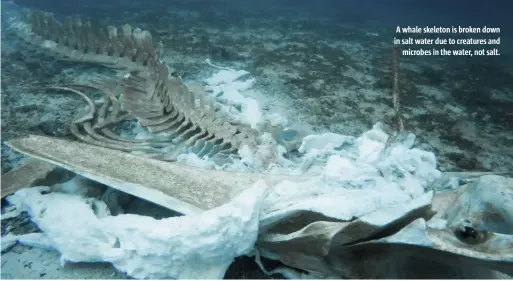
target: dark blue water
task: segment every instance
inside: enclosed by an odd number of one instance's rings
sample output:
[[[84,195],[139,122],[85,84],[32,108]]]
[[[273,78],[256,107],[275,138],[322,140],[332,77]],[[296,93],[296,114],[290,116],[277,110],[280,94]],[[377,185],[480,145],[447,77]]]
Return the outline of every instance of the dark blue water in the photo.
[[[261,18],[265,20],[271,20],[279,17],[291,20],[298,18],[306,22],[323,20],[331,22],[366,26],[370,24],[384,28],[390,31],[388,35],[391,41],[397,26],[428,26],[497,27],[501,28],[501,44],[502,54],[513,52],[513,19],[511,15],[513,10],[513,1],[503,0],[454,0],[450,1],[440,0],[421,1],[399,0],[351,0],[347,1],[337,0],[268,0],[250,1],[228,0],[137,0],[112,0],[108,1],[96,0],[75,1],[61,0],[15,0],[14,2],[30,8],[36,8],[56,13],[57,16],[76,15],[87,18],[102,20],[107,17],[122,24],[124,15],[145,12],[147,16],[146,24],[152,25],[151,19],[158,19],[160,15],[165,16],[168,9],[173,7],[197,11],[201,13],[216,11],[221,11],[230,17],[229,21],[236,23],[241,21],[244,17]],[[208,20],[212,22],[217,21],[216,16],[211,16]]]
[[[214,7],[220,9],[253,12],[261,12],[270,16],[277,16],[272,11],[278,12],[287,10],[289,15],[306,12],[310,13],[312,17],[320,17],[334,19],[344,22],[378,21],[384,24],[392,25],[421,24],[481,25],[491,25],[509,29],[513,26],[513,19],[511,15],[513,10],[513,2],[506,0],[453,0],[449,1],[437,0],[422,1],[400,0],[352,0],[348,1],[336,0],[269,0],[251,1],[229,0],[186,0],[141,0],[137,1],[117,0],[104,1],[96,0],[77,1],[59,0],[15,0],[15,2],[27,6],[64,13],[72,14],[93,12],[101,7],[109,6],[115,9],[122,9],[128,12],[140,11],[142,7],[149,9],[155,9],[156,13],[163,8],[174,6],[202,9],[208,9]]]

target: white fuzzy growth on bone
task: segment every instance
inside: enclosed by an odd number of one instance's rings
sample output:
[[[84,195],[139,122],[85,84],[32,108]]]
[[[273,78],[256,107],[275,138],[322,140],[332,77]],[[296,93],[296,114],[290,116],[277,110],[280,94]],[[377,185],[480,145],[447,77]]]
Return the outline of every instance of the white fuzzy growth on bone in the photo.
[[[77,195],[57,193],[41,194],[45,187],[23,189],[10,198],[10,202],[15,203],[18,208],[28,211],[34,221],[51,241],[53,247],[61,253],[61,262],[110,262],[117,268],[135,278],[164,279],[172,278],[183,279],[221,279],[235,257],[247,254],[251,251],[256,240],[258,232],[259,205],[267,188],[261,181],[227,204],[195,216],[173,217],[159,220],[149,217],[127,214],[100,218],[96,216],[89,201]]]
[[[242,70],[236,70],[228,68],[224,68],[205,80],[206,83],[205,90],[210,93],[212,99],[215,100],[222,110],[229,114],[234,120],[234,121],[249,125],[253,128],[256,129],[263,120],[261,109],[258,101],[247,96],[247,92],[250,91],[254,84],[255,79],[248,79],[243,81],[237,80],[250,73]],[[211,66],[218,67],[209,63]]]
[[[18,208],[12,212],[27,210],[34,221],[43,231],[51,245],[62,254],[62,261],[84,262],[101,261],[110,262],[117,268],[136,278],[158,278],[207,279],[222,278],[227,268],[235,257],[249,253],[253,248],[259,229],[301,210],[311,210],[333,218],[347,220],[375,212],[369,219],[377,223],[383,222],[400,212],[409,210],[415,202],[426,203],[433,196],[425,192],[428,186],[441,175],[436,168],[436,158],[432,153],[413,148],[413,136],[389,149],[386,157],[382,157],[388,137],[379,124],[359,137],[348,136],[331,133],[320,135],[311,135],[304,138],[300,150],[304,155],[293,161],[277,158],[280,162],[274,166],[273,172],[296,174],[306,170],[316,175],[311,181],[296,183],[284,181],[273,187],[267,187],[262,182],[250,187],[231,202],[218,208],[194,215],[157,220],[151,217],[131,215],[105,216],[92,211],[102,209],[103,202],[82,196],[83,192],[76,190],[74,194],[52,193],[41,195],[42,187],[21,190],[8,199]],[[251,99],[244,97],[242,89],[250,89],[250,82],[234,81],[247,73],[221,67],[219,72],[207,81],[214,92],[222,88],[227,91],[224,102],[225,106],[243,105],[241,114],[232,116],[248,122],[260,122],[261,111],[256,100],[252,110]],[[242,147],[239,152],[242,159],[226,167],[217,167],[208,159],[203,159],[191,154],[180,155],[179,161],[195,166],[240,171],[249,171],[271,155],[280,155],[284,153],[283,147],[273,146],[275,150],[270,150],[273,141],[265,133],[262,137],[262,146],[256,152]],[[413,239],[414,232],[408,232],[408,239]],[[74,187],[66,186],[66,190],[73,191]]]
[[[260,227],[264,227],[299,210],[310,210],[338,219],[347,220],[373,212],[393,212],[373,219],[379,221],[411,208],[411,199],[424,202],[432,197],[423,191],[439,173],[429,154],[400,145],[384,162],[377,160],[387,138],[374,138],[383,132],[376,126],[343,151],[334,150],[336,143],[312,147],[322,147],[324,156],[328,155],[324,164],[317,164],[323,173],[309,182],[297,183],[283,182],[265,192],[265,184],[260,183],[242,193],[233,201],[223,206],[195,216],[187,216],[160,220],[136,215],[122,215],[99,218],[93,213],[91,201],[78,195],[55,193],[41,195],[39,188],[23,189],[9,199],[19,208],[28,210],[33,219],[51,240],[62,255],[62,261],[104,261],[113,263],[117,268],[136,278],[221,278],[234,257],[251,252]],[[325,144],[327,139],[345,139],[327,135],[309,137]],[[383,177],[379,170],[390,170],[390,175]],[[400,178],[392,176],[397,172],[405,173]],[[308,153],[320,153],[313,148]],[[428,179],[426,175],[434,176]]]

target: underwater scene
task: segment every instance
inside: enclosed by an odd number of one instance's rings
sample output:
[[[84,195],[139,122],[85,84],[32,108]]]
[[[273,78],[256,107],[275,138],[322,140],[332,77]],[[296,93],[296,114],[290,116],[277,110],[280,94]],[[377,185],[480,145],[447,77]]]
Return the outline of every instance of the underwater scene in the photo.
[[[513,277],[513,34],[512,3],[505,0],[477,1],[278,0],[246,1],[224,0],[71,1],[57,0],[1,0],[1,53],[2,279],[304,279],[445,278],[506,279]]]

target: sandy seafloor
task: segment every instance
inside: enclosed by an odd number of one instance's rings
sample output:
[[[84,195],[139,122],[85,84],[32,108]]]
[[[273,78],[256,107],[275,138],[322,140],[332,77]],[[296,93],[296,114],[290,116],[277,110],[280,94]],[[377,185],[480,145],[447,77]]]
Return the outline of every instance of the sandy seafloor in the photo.
[[[199,81],[211,75],[213,70],[203,62],[207,58],[218,64],[248,71],[256,81],[256,98],[260,99],[265,113],[279,112],[292,123],[310,124],[317,132],[331,132],[358,136],[380,120],[390,124],[392,113],[392,57],[391,40],[395,31],[376,22],[369,21],[351,25],[306,15],[278,12],[274,14],[244,11],[230,11],[215,6],[201,11],[182,6],[163,9],[139,9],[138,13],[99,7],[94,11],[101,24],[129,24],[150,30],[164,45],[164,59],[187,81]],[[500,58],[471,58],[401,57],[401,95],[406,129],[416,134],[420,148],[436,153],[441,171],[487,171],[504,172],[513,170],[513,55],[504,51]],[[36,85],[65,82],[99,70],[88,66],[58,62],[40,55],[21,44],[6,32],[2,25],[2,127],[2,174],[15,167],[24,159],[6,147],[3,141],[30,133],[70,138],[67,126],[83,103],[72,95],[28,91]],[[127,278],[106,264],[78,264],[61,267],[57,253],[23,246],[16,246],[2,255],[1,279],[18,278],[78,278],[82,279]],[[250,259],[240,259],[227,273],[227,278],[266,278]],[[2,236],[8,233],[18,234],[39,231],[26,217],[21,217],[2,221]],[[3,11],[8,4],[2,1]]]

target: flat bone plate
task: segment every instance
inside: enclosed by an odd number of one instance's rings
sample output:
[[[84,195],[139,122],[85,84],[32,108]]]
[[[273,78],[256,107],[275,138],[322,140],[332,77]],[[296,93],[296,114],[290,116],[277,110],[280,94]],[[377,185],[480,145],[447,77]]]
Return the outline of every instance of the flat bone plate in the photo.
[[[55,165],[111,187],[184,214],[194,214],[225,204],[238,194],[258,181],[263,179],[269,186],[285,180],[296,181],[308,180],[308,177],[264,174],[240,173],[202,169],[174,163],[160,161],[105,148],[77,142],[42,136],[30,135],[29,136],[8,141],[6,144],[15,150],[27,155]]]

